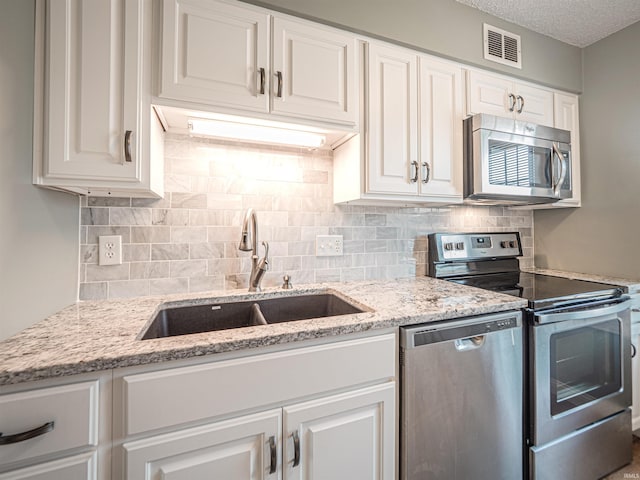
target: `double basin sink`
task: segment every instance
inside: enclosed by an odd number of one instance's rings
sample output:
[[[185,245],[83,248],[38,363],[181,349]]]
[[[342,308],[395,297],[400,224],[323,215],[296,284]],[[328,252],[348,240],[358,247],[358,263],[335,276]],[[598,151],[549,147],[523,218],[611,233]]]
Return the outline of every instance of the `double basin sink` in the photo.
[[[293,321],[337,316],[364,312],[365,310],[332,293],[324,293],[280,296],[273,298],[239,301],[224,301],[190,305],[173,306],[169,304],[162,305],[141,335],[139,339],[144,340],[246,327],[274,324]]]

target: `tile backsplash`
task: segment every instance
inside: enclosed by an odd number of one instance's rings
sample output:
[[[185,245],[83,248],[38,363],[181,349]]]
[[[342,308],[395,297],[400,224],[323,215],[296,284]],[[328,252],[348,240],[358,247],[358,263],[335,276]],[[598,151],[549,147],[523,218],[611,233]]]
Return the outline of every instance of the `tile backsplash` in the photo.
[[[284,274],[290,275],[293,284],[395,278],[426,274],[427,234],[440,231],[520,231],[525,252],[520,264],[525,267],[533,266],[533,216],[531,210],[515,210],[499,207],[391,208],[334,205],[332,199],[332,152],[253,145],[193,138],[169,133],[165,140],[165,199],[151,199],[86,197],[82,199],[80,291],[80,300],[132,297],[160,294],[196,292],[247,287],[251,266],[250,253],[237,250],[245,210],[252,206],[258,213],[259,241],[269,241],[270,268],[263,280],[263,286],[280,286]],[[98,239],[99,235],[122,235],[123,264],[112,266],[98,266]],[[343,235],[344,255],[337,257],[315,257],[315,237],[324,234]]]

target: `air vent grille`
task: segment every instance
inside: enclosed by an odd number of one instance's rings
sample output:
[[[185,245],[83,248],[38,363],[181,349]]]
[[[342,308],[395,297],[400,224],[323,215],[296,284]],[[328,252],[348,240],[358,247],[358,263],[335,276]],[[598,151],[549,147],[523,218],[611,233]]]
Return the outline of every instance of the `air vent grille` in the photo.
[[[522,68],[521,61],[521,57],[520,36],[514,34],[484,23],[484,58],[488,60],[518,68]]]

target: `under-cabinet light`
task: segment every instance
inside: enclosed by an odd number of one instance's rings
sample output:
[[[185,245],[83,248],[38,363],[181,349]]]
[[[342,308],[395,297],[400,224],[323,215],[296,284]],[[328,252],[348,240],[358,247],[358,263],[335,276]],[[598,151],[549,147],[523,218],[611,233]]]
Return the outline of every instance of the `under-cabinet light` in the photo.
[[[322,147],[325,143],[326,139],[324,135],[317,133],[291,129],[225,121],[211,119],[195,118],[188,118],[188,127],[192,134],[265,143],[281,144],[315,148]]]

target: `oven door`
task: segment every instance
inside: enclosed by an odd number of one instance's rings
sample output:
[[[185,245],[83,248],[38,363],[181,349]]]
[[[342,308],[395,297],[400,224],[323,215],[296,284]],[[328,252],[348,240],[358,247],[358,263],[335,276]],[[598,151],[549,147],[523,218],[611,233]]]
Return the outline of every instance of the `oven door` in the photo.
[[[624,410],[631,405],[631,395],[630,312],[628,299],[616,303],[585,309],[537,314],[537,322],[529,326],[531,372],[530,379],[530,440],[533,445],[541,445],[570,433],[592,423]]]
[[[478,172],[482,176],[476,179],[475,194],[498,195],[513,199],[526,198],[540,202],[549,202],[572,197],[571,178],[571,150],[568,144],[517,134],[512,134],[485,129],[480,129],[474,132],[474,147],[479,145],[480,151],[474,153],[474,157],[482,160]]]

